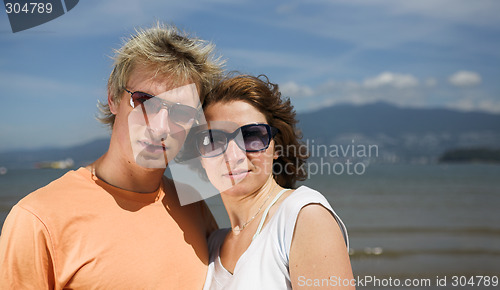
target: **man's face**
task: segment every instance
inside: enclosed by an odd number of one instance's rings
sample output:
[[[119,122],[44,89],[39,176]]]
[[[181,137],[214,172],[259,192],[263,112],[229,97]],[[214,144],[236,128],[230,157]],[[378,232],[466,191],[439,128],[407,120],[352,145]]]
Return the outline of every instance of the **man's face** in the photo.
[[[121,100],[119,107],[120,118],[116,117],[114,126],[117,131],[128,134],[134,160],[138,165],[148,168],[166,168],[168,161],[173,159],[177,154],[182,146],[189,131],[194,121],[193,116],[199,107],[199,97],[195,85],[189,82],[179,85],[172,85],[168,78],[155,76],[150,72],[143,70],[134,70],[130,77],[126,89],[130,92],[125,92]]]

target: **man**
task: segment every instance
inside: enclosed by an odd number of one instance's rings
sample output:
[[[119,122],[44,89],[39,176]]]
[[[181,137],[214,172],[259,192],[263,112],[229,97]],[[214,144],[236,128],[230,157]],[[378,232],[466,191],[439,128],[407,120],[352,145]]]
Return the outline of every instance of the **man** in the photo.
[[[116,52],[114,67],[108,82],[108,103],[101,106],[102,121],[110,125],[112,132],[108,151],[88,167],[69,172],[59,179],[23,198],[11,211],[5,222],[0,239],[0,289],[201,289],[205,278],[208,260],[206,237],[217,226],[204,201],[181,206],[178,197],[180,188],[164,175],[166,165],[179,151],[187,134],[194,123],[203,97],[221,74],[220,61],[213,58],[211,45],[203,41],[182,35],[173,27],[158,24],[155,28],[139,31]],[[181,190],[190,190],[187,186]]]

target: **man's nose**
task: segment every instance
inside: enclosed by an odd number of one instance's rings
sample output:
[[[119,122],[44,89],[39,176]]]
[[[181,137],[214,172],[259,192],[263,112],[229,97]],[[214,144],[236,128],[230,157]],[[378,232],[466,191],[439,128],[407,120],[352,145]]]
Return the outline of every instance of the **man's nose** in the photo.
[[[171,122],[169,118],[169,113],[168,108],[164,107],[160,109],[158,113],[154,114],[148,114],[149,123],[149,127],[148,129],[154,136],[159,137],[166,137],[166,135],[170,133],[171,130],[170,125],[171,127]]]

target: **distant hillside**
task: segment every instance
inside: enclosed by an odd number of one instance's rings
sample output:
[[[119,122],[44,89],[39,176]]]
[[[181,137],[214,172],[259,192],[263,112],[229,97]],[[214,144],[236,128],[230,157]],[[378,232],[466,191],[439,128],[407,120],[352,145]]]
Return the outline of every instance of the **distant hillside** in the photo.
[[[345,104],[329,107],[316,111],[299,115],[300,125],[304,131],[313,135],[321,135],[328,131],[330,136],[345,133],[358,133],[373,137],[378,134],[401,135],[409,132],[420,134],[432,132],[437,133],[459,134],[465,132],[491,131],[500,132],[500,115],[477,112],[463,112],[446,109],[432,109],[402,108],[381,102],[360,106]]]
[[[107,149],[109,145],[109,138],[105,138],[92,141],[81,145],[65,148],[52,148],[28,150],[19,150],[0,153],[0,165],[11,169],[20,168],[34,168],[36,163],[50,161],[63,160],[69,158],[73,159],[75,167],[90,163],[102,155]]]
[[[461,148],[444,152],[439,158],[439,162],[448,163],[472,163],[477,162],[496,163],[500,163],[500,149],[495,150],[491,149],[477,148]]]
[[[432,109],[402,108],[385,103],[376,103],[360,106],[346,104],[329,107],[314,112],[301,114],[297,117],[301,120],[298,126],[302,129],[305,140],[311,144],[314,139],[315,144],[376,144],[379,148],[379,157],[371,161],[386,162],[434,162],[446,150],[463,147],[489,147],[496,148],[500,147],[500,115],[478,112],[464,112],[445,109]]]
[[[376,145],[378,149],[378,156],[372,157],[370,162],[436,162],[441,155],[446,151],[458,148],[485,148],[500,149],[500,115],[477,112],[463,112],[445,109],[430,109],[402,108],[385,103],[376,103],[360,106],[343,104],[325,108],[314,112],[299,114],[299,128],[303,131],[304,139],[312,148],[321,144],[329,146],[341,146]],[[15,168],[33,168],[35,163],[46,161],[62,160],[68,158],[72,158],[76,167],[89,163],[101,156],[108,149],[109,139],[107,138],[68,148],[55,148],[35,150],[19,150],[0,153],[0,167]]]

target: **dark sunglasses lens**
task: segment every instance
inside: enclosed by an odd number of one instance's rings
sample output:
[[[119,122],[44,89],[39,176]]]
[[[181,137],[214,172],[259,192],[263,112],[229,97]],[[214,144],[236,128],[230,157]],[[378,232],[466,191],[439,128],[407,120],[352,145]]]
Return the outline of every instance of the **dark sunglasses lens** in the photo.
[[[215,130],[206,130],[208,131],[203,131],[197,134],[197,139],[196,139],[198,150],[202,156],[206,157],[210,157],[215,156],[222,154],[225,150],[227,144],[227,140],[226,136],[223,132]]]
[[[170,112],[171,118],[174,122],[177,122],[183,124],[187,124],[191,122],[195,119],[197,112],[198,111],[194,108],[189,106],[178,104],[174,105],[173,106],[169,112]]]
[[[139,106],[154,97],[146,93],[140,92],[134,92],[132,95],[132,100],[134,104],[134,108],[135,107]]]
[[[264,125],[252,125],[250,126],[245,126],[241,128],[243,138],[244,146],[240,146],[240,148],[245,148],[246,151],[260,151],[268,147],[270,141],[270,137],[268,132],[268,128]],[[238,141],[238,138],[234,139]],[[237,145],[243,145],[242,143]]]
[[[145,93],[140,92],[136,92],[132,94],[132,99],[134,103],[134,108],[142,104],[147,114],[157,114],[163,107],[167,108],[170,116],[170,118],[173,122],[181,124],[188,124],[194,120],[198,111],[192,107],[180,104],[169,104],[158,98]]]

